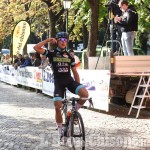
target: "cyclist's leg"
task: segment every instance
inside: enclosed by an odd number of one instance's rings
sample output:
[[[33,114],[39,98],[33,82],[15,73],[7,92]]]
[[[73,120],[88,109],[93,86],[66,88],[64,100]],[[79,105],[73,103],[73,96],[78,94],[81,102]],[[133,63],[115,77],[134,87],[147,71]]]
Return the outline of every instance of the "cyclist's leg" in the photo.
[[[69,85],[68,88],[71,92],[78,95],[83,98],[88,98],[89,95],[88,92],[84,86],[84,85],[81,84],[73,80]],[[81,107],[82,107],[82,106],[85,102],[86,101],[80,100],[77,104],[76,102],[76,106],[77,110]]]
[[[84,87],[83,87],[79,89],[78,94],[81,98],[83,97],[84,98],[88,98],[89,96],[89,94],[86,88]],[[78,104],[82,105],[87,101],[80,100],[78,103]]]
[[[62,103],[61,101],[63,97],[64,93],[64,89],[61,82],[59,81],[61,80],[55,80],[54,83],[55,87],[54,92],[54,98],[53,98],[55,109],[55,117],[58,130],[58,135],[60,139],[62,135],[62,120],[61,111]]]
[[[61,98],[60,100],[54,101],[55,111],[55,118],[57,124],[58,122],[58,124],[62,123],[61,109],[62,105]],[[55,98],[56,98],[56,97],[55,96]]]
[[[55,118],[57,126],[58,132],[58,139],[59,141],[57,142],[60,142],[63,132],[62,134],[62,120],[61,109],[62,103],[59,99],[58,101],[54,101],[55,111]]]

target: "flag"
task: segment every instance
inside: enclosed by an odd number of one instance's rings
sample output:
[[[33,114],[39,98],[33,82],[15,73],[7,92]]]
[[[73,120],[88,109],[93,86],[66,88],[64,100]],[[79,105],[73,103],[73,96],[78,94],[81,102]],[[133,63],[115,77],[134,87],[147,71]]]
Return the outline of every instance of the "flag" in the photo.
[[[22,54],[23,54],[23,49],[27,41],[30,34],[30,24],[29,26],[28,22],[22,20],[22,21],[19,22],[15,27],[13,33],[13,55]]]

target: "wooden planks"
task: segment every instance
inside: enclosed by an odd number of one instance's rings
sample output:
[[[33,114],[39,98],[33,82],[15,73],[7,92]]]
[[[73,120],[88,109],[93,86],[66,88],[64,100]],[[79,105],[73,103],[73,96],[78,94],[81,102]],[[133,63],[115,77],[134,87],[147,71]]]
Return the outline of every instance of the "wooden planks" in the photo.
[[[114,72],[117,73],[138,72],[142,72],[148,70],[150,70],[150,56],[145,56],[141,55],[143,56],[114,56]]]

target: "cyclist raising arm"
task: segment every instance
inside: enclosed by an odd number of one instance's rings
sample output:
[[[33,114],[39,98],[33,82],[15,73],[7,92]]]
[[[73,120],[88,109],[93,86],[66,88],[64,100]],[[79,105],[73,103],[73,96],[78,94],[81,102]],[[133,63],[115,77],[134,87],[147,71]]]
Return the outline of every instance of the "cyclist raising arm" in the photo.
[[[56,114],[56,116],[55,116],[58,129],[59,143],[61,138],[62,132],[62,120],[61,111],[62,103],[61,101],[64,97],[64,92],[66,87],[71,93],[77,94],[81,97],[88,98],[88,92],[85,87],[81,84],[80,83],[80,78],[75,66],[75,61],[73,57],[66,51],[66,47],[68,42],[68,36],[66,32],[60,32],[58,33],[57,33],[55,38],[49,38],[41,42],[34,46],[34,49],[39,53],[45,55],[49,58],[50,63],[51,63],[54,76],[54,93],[53,98]],[[44,45],[48,43],[49,42],[57,45],[57,48],[54,50],[46,50],[42,48]],[[86,102],[81,100],[76,104],[76,108],[78,109]],[[74,80],[71,76],[71,72],[70,71],[71,69],[74,77]]]

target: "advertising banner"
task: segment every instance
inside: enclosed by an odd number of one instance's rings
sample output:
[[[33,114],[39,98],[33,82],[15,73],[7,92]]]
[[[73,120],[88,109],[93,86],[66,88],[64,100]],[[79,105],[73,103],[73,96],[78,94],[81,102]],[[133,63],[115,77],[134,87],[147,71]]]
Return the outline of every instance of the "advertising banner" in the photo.
[[[4,66],[0,65],[0,81],[3,81],[3,67]]]
[[[18,84],[34,88],[38,89],[42,89],[42,70],[37,67],[26,67],[22,68],[18,68],[17,75],[17,80]]]
[[[93,102],[94,106],[94,108],[103,110],[108,111],[109,107],[109,90],[110,78],[110,74],[109,70],[78,70],[80,77],[80,82],[85,86],[89,93],[89,96],[92,97]],[[43,70],[43,83],[42,92],[48,95],[53,96],[54,86],[53,82],[54,83],[52,71],[50,69],[46,70],[47,69]],[[67,96],[69,97],[73,97],[71,96],[77,97],[77,96],[71,93],[67,90]],[[87,102],[86,101],[85,106],[89,106],[89,103]]]
[[[29,67],[19,68],[16,70],[11,66],[1,66],[0,69],[0,79],[5,82],[7,83],[14,84],[18,84],[33,88],[42,90],[42,94],[43,93],[47,95],[53,96],[54,86],[54,80],[53,73],[50,67],[45,67],[47,68],[43,70],[36,67]],[[107,111],[109,111],[109,94],[110,74],[109,70],[82,70],[78,70],[80,76],[80,80],[81,84],[83,84],[88,91],[89,93],[89,97],[91,97],[93,101],[94,107],[96,109]],[[67,89],[67,97],[77,97],[79,96],[71,93],[70,93]],[[87,102],[83,105],[88,106],[89,106],[89,102]]]
[[[42,73],[43,73],[42,76],[43,80],[42,93],[52,96],[53,96],[54,86],[54,80],[52,71],[50,67],[46,67],[46,69],[44,69]]]
[[[94,106],[94,108],[107,111],[109,110],[109,93],[110,77],[110,71],[108,70],[78,70],[80,77],[80,82],[85,86],[89,93],[89,96],[92,97],[93,102]],[[89,103],[87,102],[84,104],[87,106],[89,106]]]
[[[13,85],[17,85],[17,72],[14,68],[13,66],[9,65],[2,65],[4,66],[0,66],[0,80],[9,84]]]
[[[30,24],[29,26],[28,22],[24,21],[20,21],[15,27],[14,31],[13,32],[13,55],[22,54],[23,54],[23,49],[27,41],[30,34]]]

